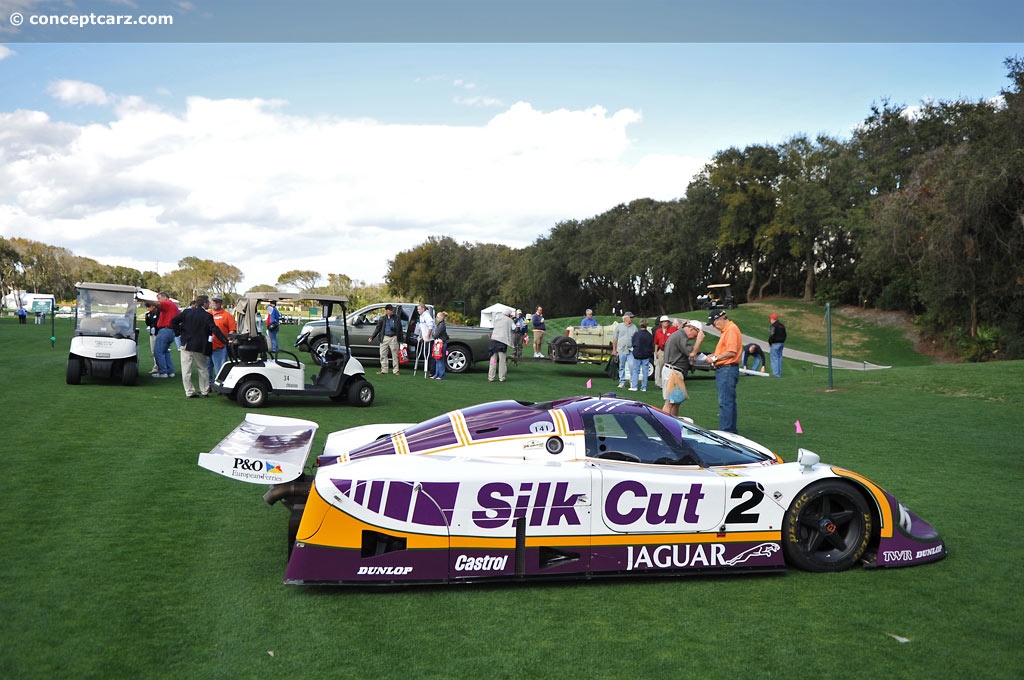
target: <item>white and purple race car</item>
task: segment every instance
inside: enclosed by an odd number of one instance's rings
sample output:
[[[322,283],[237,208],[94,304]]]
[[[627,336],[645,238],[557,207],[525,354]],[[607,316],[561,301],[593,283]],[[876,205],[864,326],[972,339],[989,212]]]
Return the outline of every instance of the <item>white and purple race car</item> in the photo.
[[[641,575],[712,574],[743,571],[778,571],[790,566],[815,572],[842,571],[860,562],[869,567],[902,567],[941,560],[948,551],[935,530],[875,483],[854,472],[819,462],[819,455],[801,448],[797,462],[785,463],[771,451],[743,437],[699,428],[643,403],[611,397],[575,397],[543,403],[500,401],[452,411],[418,424],[365,425],[330,434],[312,475],[302,472],[317,425],[308,421],[253,414],[210,452],[199,455],[200,466],[231,478],[273,486],[264,497],[270,504],[281,500],[291,511],[286,584],[394,585]]]

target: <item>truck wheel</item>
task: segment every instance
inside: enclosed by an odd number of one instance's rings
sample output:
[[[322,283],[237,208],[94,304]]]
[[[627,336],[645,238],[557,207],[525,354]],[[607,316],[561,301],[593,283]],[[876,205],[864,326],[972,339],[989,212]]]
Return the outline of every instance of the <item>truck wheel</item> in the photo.
[[[236,399],[240,405],[250,408],[261,408],[266,402],[268,394],[268,389],[266,383],[259,379],[251,379],[241,383],[237,388]]]
[[[135,386],[137,379],[137,363],[133,361],[126,361],[122,366],[121,382],[123,386]]]
[[[467,372],[472,363],[472,356],[468,348],[462,345],[448,345],[446,360],[446,371],[456,374]]]
[[[310,345],[310,351],[313,362],[317,365],[323,365],[325,360],[325,356],[329,348],[329,342],[327,338],[322,336],[314,340]]]
[[[373,404],[375,396],[375,391],[371,383],[363,379],[356,379],[348,389],[348,402],[354,406],[367,407]]]
[[[77,358],[69,358],[66,369],[66,383],[70,385],[76,385],[80,384],[81,378],[81,361]]]
[[[577,360],[578,350],[577,344],[573,338],[566,336],[562,336],[553,340],[550,344],[552,357],[555,361],[566,362]]]

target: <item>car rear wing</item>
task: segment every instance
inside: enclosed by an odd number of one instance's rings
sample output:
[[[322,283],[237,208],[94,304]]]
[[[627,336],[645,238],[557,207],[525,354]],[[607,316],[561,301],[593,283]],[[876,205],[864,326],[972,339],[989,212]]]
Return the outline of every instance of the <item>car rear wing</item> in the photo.
[[[291,481],[301,476],[318,425],[311,421],[249,413],[243,422],[209,452],[199,453],[198,466],[229,478],[256,484],[277,484]]]

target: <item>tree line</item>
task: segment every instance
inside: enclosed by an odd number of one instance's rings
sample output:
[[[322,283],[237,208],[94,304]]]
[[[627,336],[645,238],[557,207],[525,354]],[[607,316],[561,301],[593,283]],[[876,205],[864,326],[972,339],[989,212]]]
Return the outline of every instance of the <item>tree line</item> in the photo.
[[[548,316],[573,316],[588,306],[603,314],[625,307],[649,316],[691,308],[708,283],[732,282],[745,302],[769,295],[910,312],[923,332],[975,359],[999,352],[1010,358],[1024,357],[1024,60],[1014,56],[1005,61],[1010,83],[995,100],[927,102],[917,109],[878,103],[847,140],[799,134],[777,145],[756,145],[719,151],[687,186],[684,197],[674,201],[636,200],[587,219],[562,221],[528,247],[519,250],[489,243],[461,244],[446,236],[433,237],[390,260],[386,283],[394,293],[449,306],[460,302],[474,310],[498,301],[528,309],[542,303]]]
[[[603,314],[627,308],[648,316],[690,309],[709,283],[732,282],[741,302],[776,296],[911,312],[922,331],[973,358],[989,356],[1024,357],[1024,59],[1006,58],[1009,84],[995,100],[930,102],[912,109],[882,101],[846,139],[798,134],[777,145],[762,144],[719,151],[686,186],[682,198],[670,201],[639,199],[592,217],[564,221],[521,250],[494,243],[459,243],[447,236],[435,236],[389,260],[384,285],[368,285],[342,274],[327,274],[299,269],[283,273],[275,285],[255,286],[253,291],[291,285],[304,291],[348,295],[354,307],[394,296],[425,301],[469,316],[497,301],[530,310],[540,303],[550,317],[579,315],[588,306]],[[189,256],[167,275],[107,266],[56,247],[24,239],[0,239],[0,287],[52,292],[62,299],[73,298],[75,281],[86,280],[139,285],[189,300],[201,291],[233,295],[243,273],[229,264]]]

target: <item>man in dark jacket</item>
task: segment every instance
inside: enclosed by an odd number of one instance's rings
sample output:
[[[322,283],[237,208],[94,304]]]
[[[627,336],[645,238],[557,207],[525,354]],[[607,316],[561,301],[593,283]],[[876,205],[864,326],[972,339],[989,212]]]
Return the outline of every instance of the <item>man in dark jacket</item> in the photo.
[[[386,375],[388,371],[388,358],[389,352],[394,364],[394,374],[399,375],[400,371],[399,346],[403,331],[401,318],[395,314],[394,305],[388,304],[385,307],[385,315],[380,317],[376,323],[373,335],[369,338],[369,342],[379,339],[379,354],[381,369],[377,375]]]
[[[640,379],[641,391],[647,391],[648,375],[650,362],[654,355],[654,341],[653,336],[648,330],[647,319],[640,321],[639,329],[634,334],[632,340],[632,352],[633,360],[629,391],[636,391],[638,387],[638,376]]]
[[[769,316],[770,326],[768,341],[770,348],[771,376],[777,378],[781,378],[782,372],[782,364],[784,345],[787,338],[786,328],[778,319],[778,315],[773,313]]]
[[[172,325],[175,335],[179,336],[181,341],[181,368],[183,385],[187,398],[204,397],[209,396],[210,387],[207,366],[207,357],[212,354],[212,339],[214,335],[227,345],[228,339],[217,326],[212,316],[206,311],[209,306],[209,296],[199,295],[192,304],[173,318]],[[197,395],[192,380],[192,370],[195,366],[199,375],[199,391]]]

